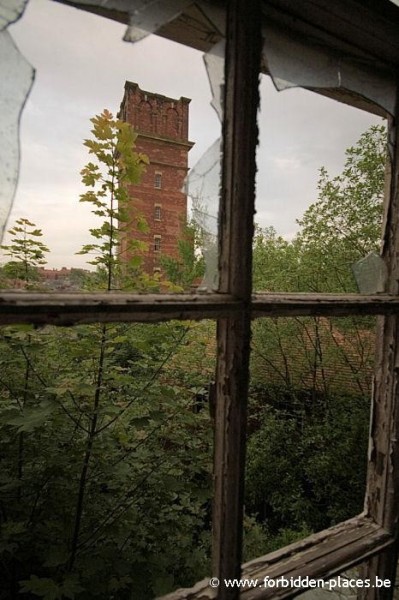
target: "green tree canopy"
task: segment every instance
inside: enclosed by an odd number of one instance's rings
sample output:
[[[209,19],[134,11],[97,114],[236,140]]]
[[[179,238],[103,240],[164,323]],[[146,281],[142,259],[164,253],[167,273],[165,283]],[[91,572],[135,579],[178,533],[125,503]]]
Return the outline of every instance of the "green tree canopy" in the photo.
[[[318,183],[319,199],[309,207],[298,222],[301,228],[295,241],[298,245],[301,261],[301,291],[355,291],[356,289],[350,266],[373,250],[378,250],[381,233],[382,211],[386,158],[386,130],[384,126],[373,126],[362,135],[356,145],[347,149],[343,173],[331,178],[326,169],[322,166]]]
[[[367,436],[371,379],[374,356],[374,319],[369,317],[326,318],[314,316],[254,320],[252,340],[252,409],[249,420],[255,430],[249,440],[247,474],[247,509],[258,513],[258,518],[267,522],[269,530],[278,531],[282,528],[319,529],[351,516],[361,510],[365,480]],[[362,135],[357,143],[346,151],[344,169],[339,175],[332,178],[324,167],[320,171],[317,201],[310,205],[299,222],[300,230],[292,241],[283,240],[272,227],[257,230],[254,243],[254,283],[257,290],[269,292],[356,292],[351,266],[370,252],[378,250],[381,231],[386,155],[386,129],[381,126],[371,128]]]
[[[80,202],[87,202],[93,206],[92,212],[103,220],[100,226],[89,230],[95,242],[85,245],[77,254],[90,254],[95,257],[88,263],[97,266],[105,276],[105,285],[108,290],[121,286],[120,275],[121,260],[120,253],[121,237],[125,232],[130,223],[132,213],[127,185],[138,183],[149,161],[147,156],[134,150],[137,136],[130,124],[114,117],[106,108],[101,114],[92,118],[93,129],[91,131],[93,138],[84,140],[84,144],[95,158],[95,162],[90,162],[81,170],[82,182],[88,189],[80,198]],[[142,243],[127,235],[127,255],[122,259],[125,276],[129,266],[137,268],[141,263],[140,251],[143,247]],[[142,231],[147,231],[147,225],[141,214],[135,214],[135,226]]]
[[[50,250],[40,239],[43,235],[41,230],[32,222],[25,218],[19,218],[14,225],[8,232],[12,237],[10,245],[2,245],[1,249],[6,251],[6,254],[12,258],[6,273],[11,276],[23,279],[27,281],[37,278],[36,267],[46,264],[45,254]]]

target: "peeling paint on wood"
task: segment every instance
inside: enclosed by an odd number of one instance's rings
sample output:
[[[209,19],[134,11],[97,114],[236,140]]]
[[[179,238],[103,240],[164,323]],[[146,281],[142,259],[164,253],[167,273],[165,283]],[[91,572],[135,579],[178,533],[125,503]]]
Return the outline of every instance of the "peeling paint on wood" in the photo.
[[[214,493],[212,542],[213,574],[220,579],[239,577],[241,564],[246,428],[246,416],[248,391],[251,315],[253,221],[255,198],[256,151],[257,137],[258,84],[261,52],[260,1],[233,0],[228,3],[226,41],[226,49],[221,200],[219,220],[219,256],[220,292],[230,294],[242,303],[241,312],[236,316],[219,320],[217,330],[218,359],[216,373],[216,400],[214,466]],[[239,589],[222,587],[218,591],[218,600],[233,600],[239,597]]]
[[[307,537],[286,547],[259,558],[253,560],[243,565],[241,579],[258,579],[260,586],[241,588],[240,599],[249,600],[258,600],[272,598],[288,598],[302,593],[304,589],[276,587],[265,588],[262,583],[267,576],[273,579],[284,577],[288,579],[292,577],[327,578],[336,575],[361,562],[377,552],[392,545],[393,539],[386,531],[373,522],[373,520],[363,515],[354,518],[316,534]],[[214,589],[209,584],[209,579],[205,579],[196,584],[193,588],[177,590],[158,600],[209,600],[217,597]]]
[[[202,294],[158,294],[92,293],[88,294],[78,293],[58,294],[4,291],[0,296],[0,325],[20,323],[67,325],[95,322],[107,322],[126,321],[151,322],[174,319],[213,319],[242,314],[249,303],[228,293]],[[287,316],[331,316],[399,314],[399,296],[386,294],[372,295],[338,294],[257,294],[252,297],[251,318]]]
[[[377,333],[376,360],[371,419],[367,489],[365,501],[365,510],[374,521],[396,537],[396,543],[369,562],[365,569],[364,577],[373,577],[377,575],[383,579],[395,580],[398,552],[399,498],[399,321],[397,314],[379,318]],[[388,274],[387,292],[397,296],[399,292],[399,128],[396,121],[399,116],[399,91],[397,93],[396,119],[391,120],[389,128],[389,149],[390,167],[387,171],[389,179],[385,201],[382,255],[387,266]],[[393,589],[379,589],[369,590],[360,597],[370,600],[389,600],[393,594]]]

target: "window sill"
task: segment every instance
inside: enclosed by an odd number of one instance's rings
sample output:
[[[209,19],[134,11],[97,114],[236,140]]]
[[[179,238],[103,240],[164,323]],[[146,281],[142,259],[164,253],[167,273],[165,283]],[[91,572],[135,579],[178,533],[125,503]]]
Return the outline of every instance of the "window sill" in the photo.
[[[327,579],[344,571],[381,551],[394,543],[394,538],[385,530],[376,524],[369,518],[362,514],[328,529],[303,539],[290,545],[244,564],[242,570],[242,579],[258,579],[261,585],[267,576],[271,579],[276,579],[281,577],[290,578],[306,577]],[[254,600],[272,598],[288,598],[303,592],[305,588],[262,587],[251,587],[243,588],[240,593],[240,598],[246,600]],[[209,585],[209,579],[204,579],[196,584],[193,588],[176,590],[158,600],[207,600],[217,597],[217,590]]]

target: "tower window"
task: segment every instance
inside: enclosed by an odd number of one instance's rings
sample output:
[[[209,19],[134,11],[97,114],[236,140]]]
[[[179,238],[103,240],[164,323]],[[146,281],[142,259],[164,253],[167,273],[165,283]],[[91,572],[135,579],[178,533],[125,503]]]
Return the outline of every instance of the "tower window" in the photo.
[[[161,205],[156,204],[154,207],[154,219],[158,221],[162,220],[161,219]]]
[[[160,189],[161,189],[162,185],[162,173],[155,173],[154,186],[155,188]]]
[[[161,236],[157,235],[155,236],[154,237],[154,251],[159,252],[161,249]]]

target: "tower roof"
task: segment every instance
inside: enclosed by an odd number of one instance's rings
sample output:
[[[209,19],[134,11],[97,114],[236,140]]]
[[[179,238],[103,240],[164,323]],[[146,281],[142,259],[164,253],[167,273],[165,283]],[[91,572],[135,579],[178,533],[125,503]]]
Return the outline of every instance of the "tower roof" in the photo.
[[[189,104],[191,100],[185,97],[173,98],[157,93],[142,90],[136,82],[125,81],[124,94],[119,113],[120,118],[131,124],[138,134],[163,139],[172,140],[177,143],[181,143],[192,146],[188,139],[189,117]]]

